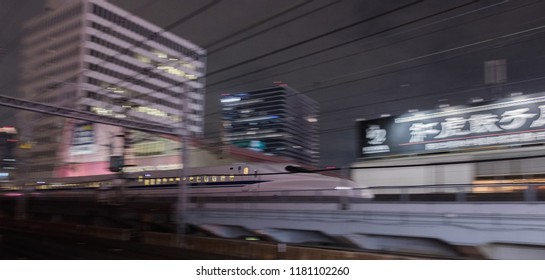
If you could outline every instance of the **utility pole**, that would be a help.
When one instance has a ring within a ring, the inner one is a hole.
[[[29,171],[27,163],[30,159],[28,152],[29,151],[25,151],[23,157],[18,159],[19,163],[17,167],[17,177],[16,181],[21,187],[20,191],[21,195],[16,199],[15,214],[15,219],[20,220],[26,220],[27,216],[28,200],[29,190],[27,185],[28,181],[26,180],[22,180],[21,177]],[[22,126],[21,134],[19,137],[20,140],[26,140],[31,138],[31,130],[26,126]],[[30,147],[25,148],[29,149],[33,147],[29,143]],[[21,149],[20,145],[17,149]]]
[[[109,171],[117,174],[117,178],[114,180],[115,196],[114,198],[115,204],[120,205],[124,204],[125,186],[126,180],[124,171],[124,167],[130,166],[127,163],[127,149],[130,148],[131,142],[130,137],[131,133],[128,129],[121,127],[121,134],[117,134],[113,139],[121,138],[121,150],[118,155],[114,155],[115,151],[115,145],[117,141],[112,142],[108,145],[110,154],[110,164]]]
[[[176,214],[177,221],[176,242],[179,247],[186,247],[185,233],[186,225],[185,213],[187,209],[187,189],[186,178],[188,174],[187,170],[189,167],[188,151],[187,147],[189,139],[187,124],[187,107],[188,103],[187,96],[187,91],[182,87],[180,87],[181,104],[180,108],[179,137],[181,146],[180,157],[180,162],[182,163],[182,167],[180,170],[180,179],[178,185],[177,197]]]

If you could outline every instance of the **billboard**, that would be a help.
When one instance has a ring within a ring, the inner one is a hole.
[[[94,147],[94,128],[93,123],[87,122],[75,124],[72,137],[72,141],[70,151],[70,155],[75,155],[90,154],[95,152]]]
[[[491,103],[478,106],[452,107],[439,110],[358,122],[359,144],[359,157],[373,157],[403,154],[414,154],[452,151],[464,149],[497,146],[519,145],[541,143],[545,143],[545,94],[535,95],[506,99]]]

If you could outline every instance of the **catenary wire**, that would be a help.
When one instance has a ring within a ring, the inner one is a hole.
[[[250,39],[280,27],[301,19],[328,8],[341,2],[343,0],[336,0],[336,1],[314,9],[304,13],[305,14],[298,15],[292,18],[274,25],[265,29],[259,31],[248,35],[220,47],[215,50],[208,50],[208,55],[211,55],[219,51],[233,46]]]
[[[281,48],[249,59],[244,60],[208,73],[208,77],[225,71],[254,61],[262,58],[267,57],[304,44],[326,37],[341,31],[346,30],[364,23],[398,12],[407,8],[418,4],[422,2],[422,0],[418,0],[412,2],[384,12],[363,19],[358,21],[327,32],[321,34],[298,42]]]
[[[305,1],[297,3],[270,16],[267,17],[260,20],[232,33],[228,34],[209,43],[203,46],[204,49],[209,50],[206,52],[210,55],[212,53],[209,49],[221,43],[251,30],[263,24],[280,17],[284,16],[289,13],[294,11],[312,2],[311,0],[305,0]],[[225,46],[220,47],[225,49]]]
[[[349,54],[304,66],[286,70],[279,73],[283,75],[300,71],[306,69],[318,66],[359,55],[379,49],[389,47],[401,43],[427,36],[440,32],[446,31],[453,27],[451,26],[425,33],[415,36],[371,48],[369,48]],[[505,1],[474,10],[449,17],[401,31],[381,37],[375,39],[369,43],[381,41],[392,37],[415,31],[437,24],[441,23],[477,12],[480,12],[486,9],[492,8],[507,2],[507,0]],[[536,1],[534,3],[521,6],[514,8],[510,8],[509,10],[461,23],[456,26],[458,26],[476,22],[498,15],[511,12],[537,3]],[[278,74],[268,74],[270,75],[260,77],[252,80],[228,85],[216,90],[217,91],[228,89],[228,88],[258,81],[280,75]],[[235,77],[224,80],[220,83],[230,82],[231,80],[238,81],[240,77]],[[297,58],[286,61],[285,65],[300,59],[299,58]],[[256,73],[253,71],[245,74],[243,77],[247,77]],[[265,68],[267,70],[278,67],[269,65]],[[256,71],[262,71],[262,67]]]

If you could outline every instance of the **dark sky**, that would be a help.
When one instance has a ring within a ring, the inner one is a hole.
[[[356,141],[355,120],[360,118],[373,119],[383,114],[400,115],[411,109],[430,110],[443,103],[454,105],[467,104],[470,98],[479,96],[487,100],[503,98],[513,92],[533,93],[543,91],[545,84],[545,3],[541,1],[520,0],[514,1],[488,0],[478,1],[456,0],[447,1],[359,0],[222,0],[112,0],[111,2],[153,23],[163,27],[180,22],[170,31],[207,49],[207,65],[206,138],[218,137],[219,121],[219,94],[270,87],[274,81],[281,81],[317,100],[321,107],[321,145],[322,165],[344,166],[356,160]],[[40,11],[41,1],[0,0],[0,74],[0,90],[15,91],[10,80],[17,77],[12,65],[17,59],[17,40],[20,21]],[[483,62],[504,59],[507,66],[507,80],[497,84],[485,84]]]

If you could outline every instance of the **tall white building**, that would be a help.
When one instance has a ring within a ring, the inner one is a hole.
[[[183,97],[187,100],[186,121],[189,130],[196,134],[203,133],[205,53],[203,49],[181,38],[102,0],[77,0],[73,1],[48,1],[46,12],[24,24],[25,35],[23,41],[20,92],[23,98],[33,101],[78,109],[121,118],[129,118],[174,125],[181,120],[181,109]],[[33,144],[23,159],[32,177],[91,175],[107,173],[109,156],[121,153],[128,154],[132,165],[174,165],[179,163],[177,142],[141,132],[132,132],[129,146],[121,152],[123,144],[119,136],[129,134],[122,128],[71,120],[25,112],[20,115],[19,124],[22,130],[22,138],[28,137]]]

